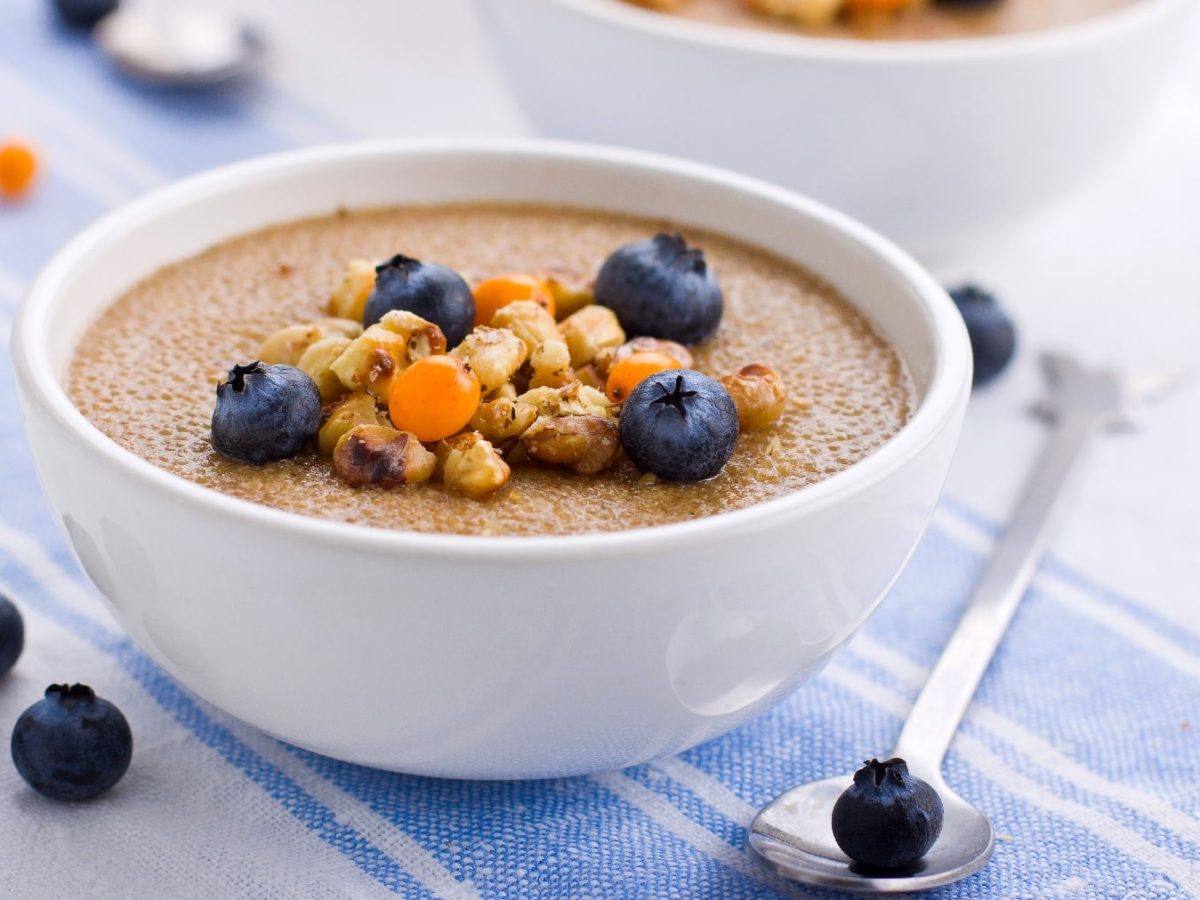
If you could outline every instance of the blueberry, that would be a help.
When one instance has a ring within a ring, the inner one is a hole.
[[[943,804],[937,793],[930,785],[910,774],[904,759],[895,758],[882,762],[872,758],[854,776],[853,783],[836,801],[832,815],[833,835],[839,847],[853,860],[871,868],[892,869],[909,866],[924,856],[937,840],[943,825]]]
[[[307,374],[291,366],[264,364],[256,361],[248,365],[235,365],[228,375],[228,380],[217,387],[217,398],[211,428],[213,446],[220,453],[236,460],[259,464],[295,456],[316,434],[321,424],[322,408],[319,390]]]
[[[11,747],[14,764],[25,781],[40,794],[55,800],[79,801],[92,799],[115,785],[128,769],[132,754],[132,734],[126,718],[112,703],[98,697],[87,685],[49,685],[44,697],[21,714],[13,729]]]
[[[696,371],[676,369],[658,372],[646,378],[632,391],[622,407],[619,422],[621,443],[627,455],[641,470],[673,481],[700,481],[717,475],[731,456],[738,437],[739,423],[736,406],[727,390],[717,381]]]
[[[24,645],[24,630],[23,621],[19,611],[13,603],[5,596],[0,593],[0,677],[11,670],[21,653]]]
[[[470,287],[459,274],[444,266],[422,262],[401,254],[376,267],[376,285],[365,306],[363,316],[364,327],[376,324],[388,311],[407,310],[439,326],[444,334],[448,347],[452,348],[461,342],[474,327],[475,305]]]
[[[73,27],[90,30],[103,18],[117,9],[121,0],[54,0],[54,5],[61,20]]]
[[[974,357],[974,385],[979,386],[990,382],[1005,369],[1015,354],[1016,344],[1016,331],[1012,321],[1000,306],[993,294],[973,284],[966,284],[948,290],[965,322],[970,340]]]
[[[654,337],[686,344],[697,343],[714,334],[719,326],[723,310],[722,292],[701,248],[689,248],[681,234],[661,234],[620,247],[605,260],[598,274],[595,286],[595,301],[613,310],[628,335]]]

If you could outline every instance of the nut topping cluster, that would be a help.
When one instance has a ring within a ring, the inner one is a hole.
[[[758,363],[716,380],[695,371],[692,353],[670,333],[629,335],[613,305],[632,321],[664,323],[659,330],[671,332],[676,322],[689,334],[713,334],[719,322],[723,298],[701,250],[687,247],[679,235],[660,235],[617,249],[604,264],[605,291],[620,293],[611,307],[591,287],[556,276],[520,274],[496,276],[473,287],[475,324],[456,345],[450,345],[439,319],[439,285],[454,299],[446,320],[463,334],[460,281],[452,271],[402,256],[377,268],[391,267],[386,285],[369,261],[351,260],[328,302],[325,318],[288,325],[263,340],[256,363],[235,368],[237,380],[253,390],[219,389],[213,428],[213,446],[235,459],[257,463],[286,457],[308,442],[331,461],[331,473],[351,487],[399,488],[432,480],[475,500],[491,496],[508,484],[514,466],[541,464],[588,476],[610,468],[625,454],[651,477],[688,481],[718,473],[736,444],[737,432],[768,428],[784,413],[788,399],[779,374]],[[262,422],[314,428],[312,434],[287,434],[289,453],[264,450],[226,452],[228,447],[250,447]],[[321,402],[319,422],[290,408],[302,395],[305,403]],[[302,382],[294,396],[282,388]],[[226,440],[229,429],[236,429],[238,441]],[[364,327],[362,319],[383,313]],[[670,281],[685,269],[686,280]]]

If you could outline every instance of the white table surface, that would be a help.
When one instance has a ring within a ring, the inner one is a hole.
[[[1007,378],[975,396],[947,493],[999,521],[1005,517],[1044,431],[1024,411],[1040,390],[1035,351],[1060,347],[1091,361],[1131,366],[1194,369],[1197,385],[1154,408],[1137,434],[1108,437],[1095,446],[1078,486],[1077,505],[1053,552],[1107,585],[1200,634],[1200,477],[1196,452],[1200,442],[1200,61],[1200,28],[1195,29],[1195,52],[1158,106],[1152,121],[1119,161],[1088,188],[1001,243],[981,247],[941,275],[951,280],[969,276],[997,289],[1019,322],[1023,350]],[[274,43],[271,78],[353,133],[365,136],[470,135],[526,135],[532,133],[493,62],[467,0],[357,0],[333,4],[316,0],[211,0],[243,11],[267,30]]]

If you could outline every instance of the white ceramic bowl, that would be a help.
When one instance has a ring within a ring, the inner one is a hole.
[[[485,778],[549,776],[612,769],[681,750],[734,727],[777,702],[817,670],[868,616],[905,563],[935,503],[952,455],[969,389],[970,351],[960,319],[942,289],[909,258],[863,226],[792,193],[707,167],[632,152],[547,143],[381,144],[330,147],[258,160],[198,176],[145,197],[94,224],[55,257],[31,287],[15,325],[13,347],[28,434],[48,497],[84,567],[129,635],[172,675],[218,707],[280,738],[334,757],[410,773]],[[802,492],[743,510],[682,524],[610,534],[541,538],[439,536],[368,529],[285,513],[222,495],[159,470],[106,438],[73,407],[61,386],[74,346],[89,322],[124,290],[161,266],[252,229],[337,208],[483,199],[559,203],[670,217],[686,225],[713,227],[810,266],[843,289],[908,362],[922,398],[911,420],[896,437],[858,465]]]
[[[476,0],[495,53],[535,126],[547,136],[629,145],[725,165],[804,192],[857,216],[925,258],[942,261],[995,235],[1086,181],[1135,131],[1186,45],[1196,0],[1139,0],[1128,7],[1069,27],[1019,35],[946,41],[878,42],[814,38],[717,26],[639,9],[617,0]]]

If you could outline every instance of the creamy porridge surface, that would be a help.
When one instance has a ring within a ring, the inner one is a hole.
[[[570,208],[468,205],[357,211],[294,222],[240,237],[157,272],[121,297],[87,331],[72,362],[68,390],[77,407],[112,440],[169,472],[224,493],[292,512],[344,522],[423,532],[529,535],[610,531],[682,521],[749,505],[793,492],[857,462],[900,430],[914,405],[912,384],[898,356],[830,286],[790,263],[713,233],[683,228],[690,242],[704,247],[725,291],[726,311],[717,337],[694,349],[697,369],[712,375],[728,374],[750,363],[765,363],[781,371],[791,398],[783,418],[765,431],[743,434],[724,473],[702,484],[647,483],[627,460],[596,476],[581,476],[533,464],[516,465],[508,487],[482,503],[431,483],[396,490],[358,490],[334,478],[327,459],[310,450],[291,460],[258,467],[232,461],[211,450],[210,429],[215,387],[233,363],[253,360],[261,340],[284,325],[321,317],[331,289],[351,257],[386,258],[398,252],[454,267],[470,282],[499,272],[554,269],[587,278],[615,247],[675,225]]]

